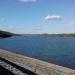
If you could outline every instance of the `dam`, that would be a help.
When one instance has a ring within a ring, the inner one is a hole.
[[[68,68],[64,67],[54,64],[43,61],[36,59],[32,58],[22,55],[16,53],[10,52],[6,50],[0,49],[0,72],[1,74],[1,70],[5,70],[6,72],[6,69],[8,73],[11,73],[7,75],[75,75],[75,70]],[[3,75],[5,75],[4,73]]]

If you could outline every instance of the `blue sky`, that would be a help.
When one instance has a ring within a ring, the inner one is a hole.
[[[10,31],[10,32],[26,34],[32,33],[34,34],[43,33],[47,33],[51,34],[56,33],[75,33],[75,0],[0,0],[0,30]]]

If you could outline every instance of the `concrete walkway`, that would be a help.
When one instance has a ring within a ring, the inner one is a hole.
[[[1,65],[3,62],[4,66],[3,64],[4,68],[6,65],[6,68],[9,66],[8,70],[11,66],[11,71],[13,72],[17,71],[19,73],[15,75],[24,75],[28,74],[29,71],[29,75],[72,75],[70,74],[75,73],[75,70],[68,68],[57,65],[56,64],[48,63],[47,62],[32,58],[18,54],[4,50],[0,49],[0,55],[1,59],[0,57],[1,61]],[[15,67],[17,68],[12,68],[12,66]],[[6,62],[9,64],[4,63]],[[14,63],[13,65],[11,64]],[[25,73],[27,74],[22,74]]]

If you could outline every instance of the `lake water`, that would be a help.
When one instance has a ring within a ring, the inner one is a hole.
[[[36,36],[17,36],[13,37],[4,39],[0,39],[0,48],[3,49],[4,49],[18,53],[28,56],[42,60],[52,63],[67,67],[74,69],[75,69],[75,38],[62,38],[58,37],[54,38],[55,37],[50,37],[46,36],[48,37]]]

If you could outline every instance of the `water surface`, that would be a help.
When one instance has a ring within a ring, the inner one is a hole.
[[[67,67],[74,69],[75,69],[75,38],[66,38],[54,37],[50,37],[46,36],[48,37],[38,36],[17,36],[13,37],[4,39],[0,39],[0,48],[3,49],[4,49],[18,53],[28,56],[42,60],[52,63]]]

